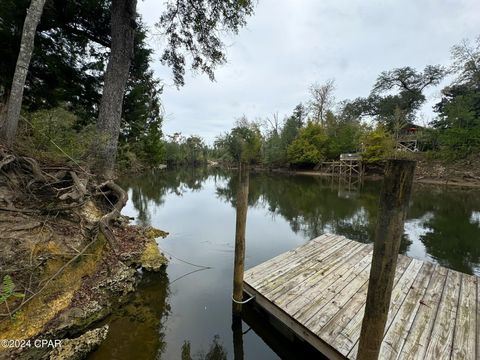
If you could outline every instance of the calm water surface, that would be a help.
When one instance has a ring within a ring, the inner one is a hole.
[[[231,324],[231,301],[234,247],[235,215],[235,201],[238,181],[236,173],[214,172],[198,169],[150,173],[135,177],[124,179],[123,186],[128,189],[130,199],[123,213],[135,217],[137,223],[151,225],[171,233],[168,237],[159,241],[160,248],[172,257],[166,271],[159,274],[145,274],[138,290],[130,302],[107,320],[110,325],[110,332],[106,341],[89,359],[234,359],[234,351]],[[246,269],[256,265],[324,233],[336,233],[361,242],[371,242],[374,231],[380,182],[348,185],[322,178],[309,176],[257,173],[251,174],[246,237]],[[412,257],[437,263],[462,272],[480,275],[480,191],[415,185],[400,251]],[[255,312],[245,318],[242,349],[245,359],[299,358],[298,349],[269,327]],[[178,259],[212,268],[203,271]]]

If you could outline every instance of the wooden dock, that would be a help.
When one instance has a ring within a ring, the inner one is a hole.
[[[330,359],[356,359],[366,299],[370,267],[374,245],[355,242],[338,235],[323,235],[293,250],[284,253],[245,272],[244,279],[244,289],[250,295],[254,295],[257,304]],[[480,285],[479,278],[448,269],[441,266],[399,255],[389,313],[379,359],[480,359],[480,305],[479,301]]]

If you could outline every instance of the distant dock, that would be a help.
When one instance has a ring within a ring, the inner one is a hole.
[[[244,288],[247,293],[254,296],[257,304],[330,359],[356,359],[366,299],[373,245],[356,242],[337,235],[322,235],[293,250],[289,251],[246,271],[244,277]],[[399,255],[388,317],[379,359],[480,359],[480,305],[479,301],[480,285],[478,277],[451,270],[441,266]]]

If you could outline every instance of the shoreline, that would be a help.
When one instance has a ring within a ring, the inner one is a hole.
[[[466,181],[462,179],[454,178],[449,178],[440,180],[432,178],[420,177],[414,177],[414,183],[441,186],[450,186],[468,188],[480,188],[480,181]],[[294,175],[316,176],[325,177],[332,177],[332,175],[314,171],[302,171],[280,170],[273,170],[273,172],[277,172]],[[367,175],[363,177],[364,180],[375,181],[380,181],[383,177],[380,175]]]
[[[0,331],[4,338],[28,341],[52,340],[68,343],[70,354],[60,352],[53,354],[53,347],[37,348],[11,346],[0,348],[0,358],[13,358],[20,359],[43,358],[61,359],[68,358],[73,352],[79,358],[89,352],[106,337],[109,328],[96,329],[98,322],[104,319],[120,306],[128,301],[137,288],[141,275],[138,269],[148,272],[163,272],[168,262],[157,244],[158,239],[166,237],[169,233],[153,228],[130,224],[130,219],[120,213],[128,198],[124,190],[113,182],[98,184],[94,178],[66,165],[58,169],[47,166],[33,159],[2,151],[0,146],[0,161],[4,163],[0,177],[0,193],[2,201],[0,208],[0,231],[2,235],[0,281],[5,284],[1,290],[4,299],[0,305]]]

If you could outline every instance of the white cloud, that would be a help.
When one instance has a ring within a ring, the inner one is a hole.
[[[165,133],[180,131],[186,134],[198,134],[210,141],[219,133],[231,128],[236,118],[244,114],[251,118],[268,116],[279,110],[281,116],[289,114],[296,104],[308,98],[308,87],[313,81],[322,82],[330,78],[336,78],[338,100],[367,95],[380,71],[408,65],[421,69],[428,64],[448,64],[450,47],[465,38],[473,38],[480,33],[477,16],[480,12],[480,2],[476,0],[417,0],[399,1],[372,0],[368,1],[336,0],[259,0],[254,17],[248,19],[248,26],[235,37],[228,38],[228,63],[216,71],[216,82],[211,83],[205,75],[187,74],[185,86],[179,90],[169,84],[165,87],[163,101],[167,116],[164,126]],[[153,25],[162,11],[163,3],[157,0],[147,0],[139,3],[139,10],[147,24]],[[170,71],[157,62],[154,67],[158,76],[168,84],[172,83]],[[431,99],[439,92],[437,88],[427,93]],[[160,45],[151,43],[153,47],[160,50]]]

